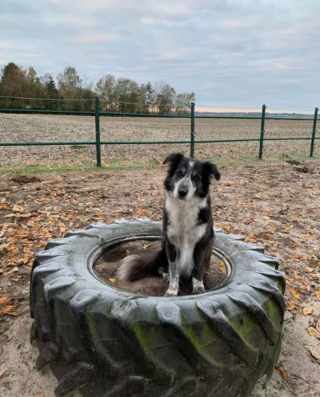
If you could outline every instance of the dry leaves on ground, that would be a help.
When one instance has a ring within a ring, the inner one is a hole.
[[[280,364],[277,364],[275,368],[280,374],[284,380],[288,381],[288,377],[286,373],[283,369]]]
[[[313,358],[318,361],[320,361],[320,353],[316,350],[315,349],[310,347],[306,347],[310,353]]]
[[[40,174],[27,178],[23,175],[12,177],[8,175],[0,176],[0,280],[10,280],[11,286],[5,281],[0,302],[0,316],[14,316],[21,312],[28,303],[29,275],[35,254],[43,249],[50,239],[63,237],[68,230],[85,228],[92,222],[111,222],[118,218],[135,219],[141,217],[147,217],[153,220],[162,220],[164,168],[159,170],[128,170],[113,172],[107,171]],[[263,245],[268,254],[277,256],[280,260],[280,269],[286,273],[288,288],[286,292],[287,311],[308,316],[313,319],[314,313],[310,311],[312,299],[320,300],[320,252],[319,248],[320,230],[318,217],[320,205],[319,189],[320,161],[305,163],[313,172],[300,174],[289,164],[249,164],[220,167],[222,178],[219,183],[214,182],[212,189],[212,197],[215,226],[222,228],[225,233],[243,234],[246,241]]]

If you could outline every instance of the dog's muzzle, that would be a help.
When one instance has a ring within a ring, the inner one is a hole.
[[[178,192],[178,197],[181,199],[185,198],[187,196],[188,192],[188,188],[184,187],[179,187]]]

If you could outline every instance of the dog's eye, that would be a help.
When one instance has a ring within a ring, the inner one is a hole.
[[[183,172],[180,170],[179,169],[176,173],[177,178],[178,177],[182,177],[183,176]]]
[[[193,181],[197,182],[200,181],[200,177],[197,175],[195,175],[192,177]]]

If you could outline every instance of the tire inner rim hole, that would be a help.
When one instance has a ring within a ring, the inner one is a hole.
[[[125,241],[110,248],[102,253],[93,266],[93,270],[97,277],[103,282],[117,289],[125,291],[134,294],[149,296],[163,296],[167,289],[169,283],[161,277],[149,276],[142,279],[132,282],[121,281],[117,279],[116,274],[121,260],[127,256],[134,254],[138,255],[149,250],[159,250],[161,247],[161,240],[151,241],[146,238],[136,239],[132,241]],[[211,263],[208,271],[204,276],[204,283],[207,291],[216,289],[226,282],[230,273],[230,268],[227,261],[214,249],[211,256]],[[186,280],[182,279],[180,283],[179,296],[191,295],[192,291],[192,285],[191,280]]]

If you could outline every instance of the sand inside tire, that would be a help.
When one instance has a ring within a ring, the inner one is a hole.
[[[150,296],[163,296],[168,287],[168,282],[161,277],[157,277],[151,276],[132,282],[121,281],[116,278],[116,274],[121,260],[128,255],[136,254],[138,255],[148,250],[159,250],[161,246],[160,240],[152,242],[144,240],[139,240],[122,244],[102,254],[94,266],[94,271],[99,278],[104,282],[118,289],[135,294]],[[221,285],[226,278],[226,266],[217,256],[212,255],[209,269],[204,278],[204,283],[207,291],[214,289]],[[192,285],[191,280],[181,280],[179,295],[192,295]]]

